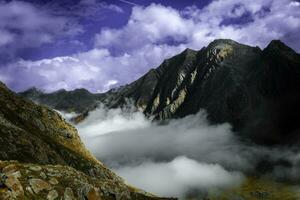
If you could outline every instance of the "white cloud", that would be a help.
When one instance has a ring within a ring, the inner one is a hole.
[[[9,32],[0,29],[0,46],[3,46],[8,44],[14,41],[14,35],[9,33]]]
[[[275,179],[300,181],[300,163],[300,147],[264,147],[242,141],[232,132],[229,124],[209,125],[204,112],[160,124],[149,120],[142,114],[131,109],[106,109],[102,107],[91,113],[85,121],[77,126],[80,135],[86,145],[96,157],[112,168],[129,183],[136,186],[163,196],[172,196],[183,197],[191,192],[204,195],[207,191],[236,186],[243,180],[243,174],[259,173],[262,166],[266,171],[265,175]]]
[[[180,155],[170,162],[163,162],[157,163],[151,162],[147,162],[135,167],[125,167],[115,171],[129,183],[138,186],[146,191],[162,196],[171,197],[179,197],[185,200],[185,195],[193,190],[196,190],[200,193],[206,190],[211,189],[231,187],[236,186],[243,181],[243,175],[238,172],[229,172],[219,165],[215,164],[200,163],[192,159]]]
[[[97,2],[97,0],[81,0],[79,3],[79,5],[82,9],[82,5],[84,8],[82,12],[81,10],[81,14],[80,13],[76,13],[81,15],[87,15],[90,16],[96,14],[100,10],[104,9],[111,10],[118,13],[123,13],[124,11],[122,8],[114,4],[109,4],[103,1]]]
[[[223,38],[228,38],[251,45],[257,45],[263,48],[273,39],[282,39],[299,50],[299,45],[293,45],[293,41],[288,40],[285,36],[295,30],[300,30],[300,20],[299,11],[296,5],[298,2],[287,0],[280,1],[268,0],[260,0],[256,1],[248,0],[243,1],[239,0],[226,0],[222,1],[216,0],[201,10],[193,6],[187,8],[181,12],[170,7],[165,7],[158,4],[152,4],[147,7],[135,6],[127,25],[120,29],[106,29],[96,36],[95,45],[99,47],[111,47],[126,51],[138,48],[144,45],[163,42],[169,37],[186,45],[186,46],[198,49],[207,44],[214,39]],[[243,14],[248,14],[249,18],[247,22],[243,22]],[[228,24],[224,25],[224,20],[229,20]],[[123,41],[128,41],[128,43],[121,45]],[[238,26],[233,20],[240,22]]]
[[[296,1],[292,1],[290,4],[290,6],[300,7],[298,6],[300,6],[300,2]]]
[[[98,110],[90,113],[89,116],[89,120],[85,120],[77,126],[78,130],[82,133],[82,138],[89,138],[101,135],[110,134],[108,133],[124,130],[130,130],[140,128],[149,127],[150,123],[146,117],[142,113],[136,112],[128,114],[124,114],[121,108],[108,110],[101,106]]]
[[[187,36],[190,30],[193,26],[193,21],[182,18],[178,11],[169,7],[165,7],[161,5],[152,4],[146,8],[138,6],[134,7],[130,18],[127,25],[121,29],[106,29],[102,30],[100,34],[96,35],[95,42],[95,47],[115,47],[121,50],[128,51],[143,47],[148,44],[149,45],[160,41],[170,36],[174,39],[178,41],[183,40],[182,36]]]
[[[243,153],[241,146],[233,137],[228,124],[213,126],[209,126],[205,118],[205,114],[201,113],[178,120],[173,120],[169,123],[164,125],[159,125],[149,120],[141,113],[136,111],[130,106],[125,109],[107,109],[101,107],[95,111],[91,112],[87,119],[80,124],[76,126],[82,139],[90,150],[100,159],[111,167],[128,182],[133,185],[162,196],[170,196],[183,197],[191,191],[204,192],[209,189],[224,189],[224,187],[231,187],[241,183],[243,176],[239,170],[246,170],[251,167],[248,158],[244,158],[245,152]]]
[[[135,51],[117,56],[113,56],[107,49],[93,49],[87,52],[80,53],[69,56],[62,57],[58,57],[36,61],[21,60],[0,69],[2,76],[7,78],[6,84],[18,91],[26,89],[33,86],[49,91],[61,89],[71,90],[75,88],[86,88],[94,92],[102,92],[112,88],[112,87],[130,82],[140,77],[140,75],[147,72],[149,68],[158,66],[163,59],[171,56],[183,50],[183,46],[153,45],[155,46],[149,45]],[[17,79],[11,77],[18,77]]]
[[[124,0],[118,0],[121,2],[129,4],[130,5],[137,6],[139,5],[135,3],[130,1]]]
[[[180,52],[185,48],[200,49],[216,38],[228,38],[243,43],[263,48],[273,39],[281,39],[293,48],[300,51],[300,13],[297,1],[285,0],[280,1],[270,0],[215,0],[202,9],[192,6],[180,11],[170,7],[166,7],[158,4],[152,4],[146,7],[134,6],[130,17],[126,25],[117,29],[104,28],[95,37],[95,49],[85,52],[69,56],[76,60],[65,59],[61,62],[57,62],[57,58],[50,59],[48,63],[28,61],[14,63],[7,68],[11,69],[0,70],[6,80],[12,80],[6,83],[16,90],[23,90],[33,85],[48,90],[53,90],[61,88],[70,89],[84,87],[94,92],[104,91],[114,86],[121,85],[134,81],[151,68],[156,67],[165,59]],[[52,40],[51,34],[46,33],[38,36],[38,41],[48,42]],[[10,42],[13,35],[0,39],[1,44]],[[43,17],[35,20],[39,24],[43,25]],[[59,27],[63,27],[63,21],[58,20]],[[19,72],[18,79],[14,78],[15,71]],[[32,78],[41,81],[28,80],[29,73]],[[83,1],[86,5],[95,1]],[[111,85],[112,80],[119,83]],[[38,17],[29,15],[29,19]],[[31,34],[28,42],[34,38]],[[54,23],[54,20],[50,20],[50,24]]]
[[[6,38],[10,38],[4,43],[0,41],[0,47],[9,44],[14,45],[14,48],[35,47],[45,43],[49,43],[53,41],[56,37],[63,35],[73,35],[82,32],[82,30],[78,24],[73,23],[65,17],[57,16],[52,15],[48,10],[34,6],[34,5],[29,3],[18,1],[12,1],[5,3],[0,1],[0,32],[6,33]]]
[[[210,126],[206,119],[206,115],[202,112],[179,120],[171,120],[166,126],[161,126],[155,123],[151,123],[142,113],[136,112],[132,109],[128,110],[115,109],[107,110],[102,107],[90,113],[89,117],[81,124],[77,125],[79,131],[83,140],[94,154],[101,160],[106,161],[114,166],[122,166],[122,162],[131,162],[136,164],[145,159],[164,160],[169,160],[181,155],[196,159],[201,162],[216,163],[216,162],[232,169],[240,169],[247,170],[251,169],[251,161],[243,157],[249,153],[252,153],[249,148],[245,150],[243,146],[237,144],[238,142],[231,132],[229,124],[225,124],[214,126]]]

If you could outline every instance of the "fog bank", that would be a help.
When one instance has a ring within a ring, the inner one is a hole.
[[[235,186],[243,181],[244,174],[256,172],[258,166],[266,171],[266,175],[282,179],[299,180],[300,176],[300,156],[298,148],[268,148],[259,146],[239,140],[231,130],[231,126],[227,123],[218,125],[210,125],[206,119],[206,113],[202,111],[195,115],[191,115],[181,119],[171,120],[163,124],[152,122],[142,114],[131,109],[105,109],[103,106],[92,112],[85,121],[77,126],[80,135],[87,146],[100,160],[113,169],[129,183],[157,195],[183,197],[196,191],[201,194],[207,191]]]

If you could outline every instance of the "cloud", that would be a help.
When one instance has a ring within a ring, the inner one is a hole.
[[[114,56],[106,49],[93,49],[89,51],[72,55],[71,56],[57,57],[50,59],[45,59],[37,61],[21,60],[15,63],[11,63],[0,69],[1,74],[5,78],[2,78],[9,87],[17,91],[21,91],[34,86],[49,91],[61,89],[71,90],[75,88],[86,88],[94,92],[103,92],[116,86],[123,85],[136,79],[142,74],[147,72],[150,66],[154,67],[160,64],[160,61],[167,57],[170,57],[184,48],[180,46],[157,45],[155,46],[146,46],[129,54],[126,53],[119,56]]]
[[[47,55],[49,47],[57,45],[58,46],[62,43],[70,45],[68,47],[64,46],[66,49],[70,48],[87,49],[82,47],[90,46],[88,44],[84,44],[77,39],[85,41],[84,34],[90,30],[90,24],[95,24],[104,19],[105,15],[108,13],[117,13],[119,14],[124,12],[122,8],[116,5],[107,3],[103,1],[89,0],[84,0],[75,2],[61,1],[53,1],[46,3],[37,2],[33,3],[21,1],[0,1],[0,58],[3,64],[4,62],[12,62],[16,60],[21,56],[25,54],[26,57],[26,50],[31,51],[37,50],[43,52],[43,54]],[[76,44],[72,41],[77,41],[77,44]],[[60,49],[61,53],[65,51]]]
[[[126,26],[120,29],[105,29],[101,31],[101,33],[96,35],[95,39],[95,43],[96,47],[105,47],[114,49],[115,47],[118,51],[122,50],[126,52],[140,48],[148,44],[152,44],[159,43],[160,40],[163,40],[168,37],[172,37],[172,39],[179,41],[183,39],[182,36],[186,36],[189,34],[189,30],[193,27],[193,21],[182,18],[178,11],[169,7],[165,7],[161,5],[153,4],[145,8],[139,6],[133,7],[132,14]]]
[[[71,113],[62,111],[56,110],[55,111],[57,112],[65,119],[70,123],[72,123],[72,119],[77,116],[78,116],[78,114],[74,112],[69,112]],[[39,104],[39,102],[35,101],[33,101],[37,104]]]
[[[78,5],[73,6],[73,7],[71,10],[70,15],[75,15],[73,14],[83,17],[89,17],[94,16],[98,14],[100,14],[105,10],[109,10],[118,13],[124,13],[124,10],[120,7],[114,4],[110,4],[106,2],[102,1],[92,0],[81,0]]]
[[[218,163],[231,169],[242,169],[246,171],[251,169],[252,165],[256,161],[246,159],[248,153],[255,153],[255,149],[247,148],[243,145],[236,145],[240,142],[234,137],[229,124],[223,124],[214,126],[210,126],[206,118],[206,114],[203,112],[177,120],[171,120],[167,124],[162,126],[154,122],[152,123],[139,112],[125,111],[118,109],[107,110],[102,107],[95,111],[81,124],[77,126],[82,138],[96,156],[114,166],[122,166],[123,162],[128,163],[129,161],[133,164],[137,164],[148,159],[156,161],[170,161],[178,156],[184,155],[202,162]]]
[[[215,164],[200,163],[196,161],[180,155],[170,162],[153,163],[155,162],[147,162],[135,167],[125,167],[116,171],[118,175],[122,176],[127,181],[131,184],[138,186],[146,191],[162,196],[185,198],[189,192],[196,192],[192,190],[198,191],[200,197],[206,197],[205,189],[220,188],[232,187],[240,184],[243,180],[244,176],[238,172],[229,172],[219,165]]]
[[[123,0],[119,0],[119,1],[130,5],[137,6],[139,5],[130,1]]]
[[[70,89],[83,87],[95,92],[99,92],[134,81],[151,68],[156,67],[165,59],[174,55],[186,48],[200,49],[214,39],[227,38],[243,43],[263,48],[273,39],[280,39],[296,50],[300,51],[300,21],[299,2],[290,0],[277,1],[273,0],[260,0],[256,1],[250,0],[215,0],[203,8],[191,6],[180,11],[173,8],[157,4],[152,4],[146,7],[140,6],[134,6],[131,14],[126,25],[119,28],[104,28],[94,37],[94,49],[65,57],[57,57],[52,59],[36,61],[19,61],[4,67],[9,69],[0,70],[6,80],[11,80],[7,84],[15,90],[23,90],[33,86],[50,91],[61,88]],[[25,20],[30,33],[20,37],[14,32],[10,32],[0,27],[0,44],[5,45],[13,43],[20,44],[36,45],[41,43],[53,41],[54,35],[60,34],[65,29],[69,30],[69,34],[75,34],[81,31],[79,27],[73,24],[76,28],[65,28],[72,25],[63,18],[59,17],[49,18],[49,14],[45,13],[25,3],[14,2],[0,5],[8,11],[15,3],[24,8],[21,13],[26,12],[19,17]],[[115,8],[113,4],[100,4],[93,0],[85,0],[80,2],[85,6],[73,7],[70,12],[77,16],[91,17],[89,13],[97,13],[98,7]],[[20,26],[24,23],[9,23],[9,26]],[[32,29],[29,22],[33,18],[36,22]],[[47,25],[46,31],[39,32],[40,28]],[[6,15],[13,15],[14,12],[5,11]],[[15,70],[19,76],[15,78]]]
[[[107,110],[102,104],[99,109],[95,112],[91,112],[89,116],[89,120],[85,120],[81,123],[78,126],[84,137],[88,138],[101,135],[109,134],[112,132],[123,130],[132,130],[145,127],[149,127],[151,123],[142,113],[137,112],[133,112],[129,110],[127,111],[131,114],[125,114],[122,109],[115,109]],[[133,110],[133,107],[128,108]]]
[[[102,106],[99,109],[91,113],[85,121],[77,126],[79,132],[81,137],[87,146],[99,159],[103,161],[111,167],[129,183],[156,194],[164,196],[170,196],[183,197],[187,195],[191,192],[201,195],[206,194],[207,189],[222,189],[240,184],[244,178],[243,173],[237,170],[252,168],[249,160],[245,159],[240,147],[233,137],[228,124],[213,126],[209,126],[204,112],[178,120],[171,120],[167,125],[160,125],[147,119],[142,113],[136,111],[129,105],[126,109],[107,109]]]
[[[15,37],[8,32],[9,31],[4,30],[0,30],[0,46],[3,46],[8,44],[12,42],[13,42],[14,38]]]
[[[288,35],[298,36],[294,31],[299,31],[300,27],[300,19],[298,2],[289,0],[278,1],[270,0],[262,0],[254,1],[248,0],[244,1],[238,0],[225,0],[223,1],[215,0],[202,9],[193,6],[185,8],[182,12],[175,9],[157,4],[152,4],[147,7],[135,6],[127,25],[120,29],[107,29],[103,30],[96,36],[95,45],[98,47],[118,48],[119,50],[126,51],[138,48],[146,44],[161,43],[165,43],[171,38],[174,42],[178,42],[197,49],[207,44],[214,39],[227,38],[251,45],[256,45],[263,48],[273,39],[281,39],[299,51],[300,46],[298,43],[295,45],[296,38],[290,39]],[[124,45],[118,45],[122,41],[130,41]],[[256,37],[258,32],[261,37]]]
[[[49,43],[53,42],[55,38],[62,35],[66,35],[70,36],[82,32],[81,27],[77,24],[64,17],[56,16],[52,15],[49,11],[44,8],[36,6],[32,4],[20,1],[11,1],[6,3],[2,2],[0,4],[0,30],[1,38],[0,47],[11,48],[8,50],[12,51],[19,48],[32,47],[36,47],[42,44]]]
[[[76,126],[82,139],[88,148],[98,158],[124,178],[131,184],[163,196],[176,196],[181,197],[203,195],[212,190],[220,190],[240,184],[244,176],[254,174],[261,174],[272,179],[296,182],[300,180],[300,150],[298,146],[290,147],[267,147],[259,146],[240,138],[232,132],[229,124],[212,125],[207,121],[205,112],[202,111],[195,115],[191,115],[181,119],[175,119],[164,123],[152,122],[141,113],[137,112],[130,106],[126,109],[107,109],[102,106],[98,110],[93,111],[83,123]]]

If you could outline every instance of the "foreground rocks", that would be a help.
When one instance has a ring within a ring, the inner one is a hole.
[[[55,165],[46,165],[22,164],[15,161],[0,161],[0,199],[6,200],[15,199],[44,199],[50,200],[61,199],[65,200],[82,199],[94,200],[109,199],[160,199],[153,196],[145,196],[141,194],[135,193],[134,189],[129,190],[124,184],[123,187],[117,187],[113,181],[109,180],[101,180],[96,178],[90,177],[85,174],[67,166]]]

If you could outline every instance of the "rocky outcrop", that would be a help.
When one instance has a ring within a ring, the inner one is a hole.
[[[4,84],[0,83],[0,161],[0,199],[63,199],[101,199],[159,199],[132,187],[126,185],[124,181],[107,168],[90,153],[84,146],[79,137],[76,129],[65,121],[58,113],[47,107],[37,105],[30,101],[25,100],[9,90]],[[31,164],[22,164],[24,163],[33,163]]]

